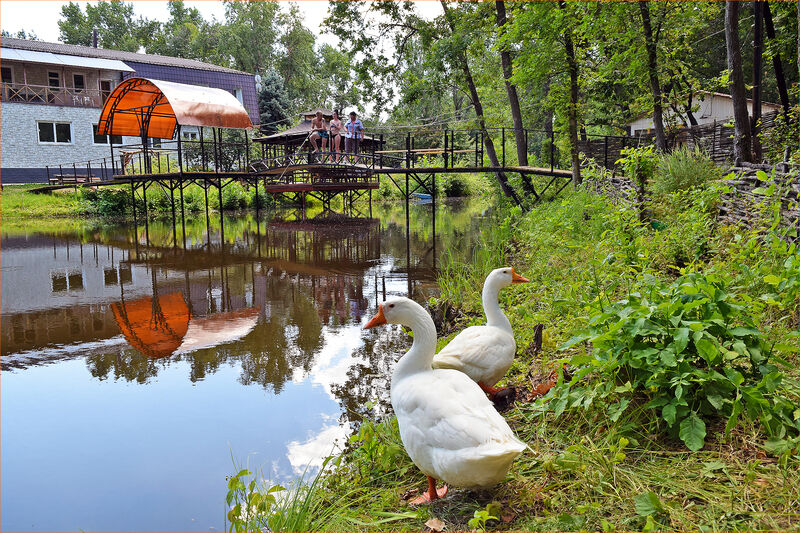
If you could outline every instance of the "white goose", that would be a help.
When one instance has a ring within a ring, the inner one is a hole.
[[[516,345],[510,322],[500,308],[498,299],[500,290],[513,283],[530,281],[516,272],[510,266],[492,270],[485,280],[482,295],[483,308],[487,319],[486,325],[468,327],[451,340],[434,358],[432,365],[435,368],[448,368],[461,371],[475,381],[492,399],[499,390],[493,387],[506,373],[512,364],[516,349]]]
[[[516,437],[504,419],[472,380],[462,373],[451,369],[431,369],[436,343],[436,330],[430,315],[418,304],[407,298],[396,297],[383,302],[377,314],[363,327],[367,329],[388,323],[404,325],[412,329],[414,341],[411,348],[398,362],[392,376],[391,385],[391,402],[398,420],[400,435],[405,448],[412,460],[428,478],[428,492],[411,503],[435,500],[447,493],[447,485],[436,491],[436,480],[440,479],[450,484],[463,487],[490,487],[503,480],[514,458],[527,447]]]

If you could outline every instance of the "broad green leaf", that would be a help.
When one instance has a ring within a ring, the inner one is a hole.
[[[771,275],[764,276],[763,280],[767,283],[773,285],[780,283],[781,279],[781,278],[773,274],[769,274]]]
[[[667,366],[672,367],[678,366],[675,355],[670,349],[665,349],[660,352],[660,356],[661,362]]]
[[[676,410],[676,406],[672,404],[666,404],[662,409],[662,416],[667,423],[671,426],[675,424]]]
[[[729,417],[725,427],[724,434],[726,438],[729,436],[730,432],[737,423],[739,414],[743,411],[743,406],[740,399],[738,397],[734,402],[732,407],[732,411],[730,417]]]
[[[743,327],[739,326],[734,328],[729,331],[732,335],[741,337],[751,335],[758,335],[759,333],[758,329],[747,327]]]
[[[693,451],[699,451],[704,445],[704,441],[706,434],[706,426],[702,419],[701,420],[693,410],[689,415],[681,421],[680,425],[679,436],[689,449]]]
[[[699,354],[710,364],[713,364],[716,360],[718,356],[718,350],[714,343],[708,339],[703,338],[698,341],[694,342]]]
[[[689,328],[679,328],[676,332],[674,336],[675,344],[675,353],[678,354],[682,352],[686,347],[688,343],[690,331]]]
[[[664,506],[657,495],[653,491],[648,491],[634,497],[635,508],[638,515],[643,516],[648,516],[665,512]]]
[[[609,417],[611,421],[616,422],[627,407],[631,401],[628,399],[622,399],[621,401],[613,405],[609,409]]]
[[[715,394],[708,394],[706,397],[709,402],[718,410],[722,408],[724,401],[721,395]]]

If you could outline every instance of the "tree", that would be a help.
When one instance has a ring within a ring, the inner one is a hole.
[[[653,100],[653,120],[655,135],[656,147],[663,152],[667,152],[667,145],[663,122],[662,94],[660,86],[655,37],[654,37],[650,19],[649,0],[639,0],[639,6],[641,15],[642,25],[648,61],[648,71]]]
[[[729,82],[729,88],[733,103],[735,124],[734,133],[734,158],[737,164],[743,161],[751,162],[752,158],[751,148],[750,127],[742,65],[742,59],[738,35],[739,17],[739,2],[734,0],[727,0],[725,14],[725,29]]]
[[[512,58],[509,50],[507,44],[502,41],[507,20],[504,0],[496,0],[495,5],[497,14],[496,19],[501,38],[500,52],[503,75],[510,107],[515,134],[515,138],[519,165],[528,167],[527,146],[522,117],[516,85],[513,84],[511,80],[513,75]]]
[[[454,15],[447,3],[447,0],[440,0],[444,13],[444,17],[453,35],[450,60],[455,68],[460,68],[463,73],[463,80],[467,85],[480,130],[482,131],[484,145],[491,164],[495,167],[500,167],[500,162],[497,157],[493,141],[487,129],[481,100],[470,69],[464,41],[459,38]],[[508,183],[507,177],[502,170],[495,173],[499,184],[505,195],[513,199],[518,205],[522,202]]]
[[[40,40],[36,34],[32,31],[28,31],[21,29],[13,34],[5,30],[0,31],[0,35],[3,37],[30,40]]]
[[[279,125],[290,125],[289,114],[289,107],[290,103],[289,98],[284,86],[282,76],[274,70],[269,70],[262,77],[261,83],[262,87],[258,95],[259,112],[261,125],[260,129],[263,134],[271,134],[279,131]]]
[[[225,10],[225,23],[221,31],[220,48],[223,53],[231,57],[234,68],[252,73],[264,71],[275,66],[279,33],[280,11],[281,7],[279,2],[261,2],[224,0]]]
[[[168,5],[170,16],[167,22],[163,24],[160,31],[153,37],[151,43],[147,48],[147,52],[175,57],[190,58],[194,59],[197,55],[196,44],[201,29],[205,22],[199,11],[195,8],[187,8],[182,0],[169,0]]]
[[[276,61],[278,70],[284,78],[284,83],[294,112],[299,112],[305,107],[315,107],[321,103],[321,89],[324,84],[318,69],[318,59],[315,53],[315,37],[303,24],[297,5],[290,4],[289,12],[280,16],[281,28],[280,35],[278,40],[280,52]]]
[[[58,23],[60,34],[60,40],[65,43],[91,46],[93,30],[97,30],[99,46],[105,48],[130,51],[138,51],[142,35],[139,31],[142,27],[147,25],[148,21],[134,16],[133,4],[124,2],[120,0],[110,0],[86,5],[86,13],[83,12],[79,4],[70,2],[62,7],[61,14],[62,19]]]

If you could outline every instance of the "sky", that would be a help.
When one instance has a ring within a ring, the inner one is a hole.
[[[8,32],[15,33],[20,30],[33,31],[41,40],[58,43],[59,31],[57,24],[60,18],[61,8],[68,1],[46,0],[1,0],[0,5],[0,27]],[[296,2],[304,18],[304,24],[318,36],[318,42],[323,43],[336,44],[338,38],[330,34],[322,34],[319,29],[323,20],[327,16],[328,6],[327,0],[301,0]],[[135,13],[149,19],[156,19],[163,22],[168,19],[167,0],[133,0]],[[187,7],[196,7],[207,20],[213,16],[220,21],[224,20],[224,7],[221,1],[208,0],[185,1]],[[437,15],[441,9],[439,2],[431,1],[419,1],[417,5],[422,15],[431,18]],[[80,0],[76,2],[85,10],[85,5],[90,2]]]

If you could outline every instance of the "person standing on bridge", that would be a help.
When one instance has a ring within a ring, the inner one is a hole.
[[[310,141],[312,145],[314,154],[318,154],[319,150],[317,146],[317,140],[322,138],[322,151],[326,151],[328,136],[327,126],[324,119],[322,111],[317,111],[315,117],[312,121],[311,127],[312,133],[310,137]]]
[[[338,164],[340,157],[342,135],[341,134],[343,127],[341,120],[340,121],[338,110],[334,110],[333,113],[332,119],[329,124],[330,128],[330,137],[331,147],[334,154],[334,161]]]
[[[350,120],[345,124],[346,136],[346,152],[356,155],[359,149],[359,144],[364,138],[364,130],[362,122],[358,119],[355,111],[350,111]]]

